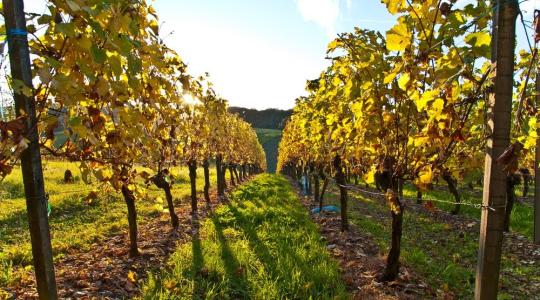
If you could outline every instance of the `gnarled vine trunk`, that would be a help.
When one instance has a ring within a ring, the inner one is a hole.
[[[460,207],[461,199],[459,193],[457,189],[457,181],[449,174],[451,173],[444,172],[442,175],[443,181],[444,179],[447,184],[448,188],[450,192],[454,197],[454,199],[456,203],[454,208],[451,213],[455,215],[459,213],[460,211]]]
[[[235,182],[233,168],[232,164],[230,164],[229,167],[230,181],[231,187],[234,186],[235,186]]]
[[[140,254],[138,249],[137,242],[137,237],[138,233],[137,226],[137,214],[135,204],[135,197],[132,191],[128,188],[128,183],[124,183],[121,188],[122,194],[127,206],[128,214],[129,235],[130,243],[129,256],[132,257],[138,256]]]
[[[224,190],[224,192],[227,188],[226,174],[227,168],[226,164],[222,163],[222,166],[220,174],[221,174],[223,188]]]
[[[336,182],[338,185],[340,192],[340,201],[341,209],[340,207],[341,219],[341,231],[345,231],[349,230],[348,218],[347,213],[348,195],[347,190],[345,186],[346,184],[346,180],[345,175],[343,171],[342,161],[340,156],[335,156],[333,163],[336,173],[335,178],[336,176]]]
[[[171,219],[171,224],[173,228],[179,228],[179,219],[175,212],[174,207],[173,199],[171,191],[171,185],[166,179],[166,174],[168,171],[164,170],[160,172],[155,176],[151,178],[155,186],[163,190],[165,194],[169,212]]]
[[[392,223],[391,248],[387,257],[387,261],[385,270],[380,280],[384,282],[391,281],[395,280],[399,275],[400,261],[399,262],[400,256],[401,242],[403,226],[403,206],[399,198],[397,191],[394,191],[396,195],[393,201],[395,201],[394,203],[399,209],[391,209]]]
[[[225,191],[222,175],[222,157],[221,155],[217,155],[216,160],[216,171],[218,196],[220,197],[224,196],[224,189]]]
[[[210,178],[209,167],[209,163],[208,159],[205,159],[203,163],[204,179],[205,183],[204,184],[204,196],[205,200],[209,205],[210,201],[210,196],[209,192],[210,186]]]
[[[319,199],[320,195],[320,187],[319,174],[315,173],[313,174],[314,190],[314,196],[313,198],[316,203]]]
[[[393,158],[386,157],[382,163],[383,169],[379,176],[379,188],[383,191],[387,193],[387,200],[389,203],[392,221],[391,245],[387,260],[386,266],[384,272],[378,280],[385,282],[394,280],[399,276],[401,244],[403,225],[403,218],[404,208],[399,195],[403,185],[403,181],[400,177],[393,176],[393,167],[394,162]]]
[[[513,174],[508,176],[507,177],[506,181],[507,189],[507,197],[506,195],[507,200],[505,209],[504,230],[505,232],[509,232],[510,223],[511,215],[515,201],[515,186],[520,183],[519,182],[519,177],[516,176],[518,175]]]
[[[323,184],[321,192],[318,200],[319,202],[319,210],[322,211],[324,197],[328,184],[328,178],[322,173],[324,172],[320,172],[320,176],[323,180]]]
[[[190,179],[191,197],[191,203],[192,213],[196,213],[198,209],[197,206],[197,201],[196,180],[196,173],[197,165],[195,161],[192,161],[188,163],[189,175]]]
[[[233,170],[236,180],[237,184],[239,184],[241,182],[238,171],[237,165],[233,165]]]

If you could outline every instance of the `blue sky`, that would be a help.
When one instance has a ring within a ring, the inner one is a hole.
[[[393,26],[394,20],[380,0],[156,0],[151,2],[160,16],[160,32],[169,46],[176,50],[188,64],[192,74],[197,75],[209,72],[217,93],[229,100],[231,105],[262,109],[267,108],[292,108],[296,97],[305,94],[304,90],[306,79],[315,79],[328,63],[324,58],[326,46],[338,32],[350,31],[356,26],[383,31]],[[28,11],[43,12],[44,0],[24,0]],[[540,8],[540,0],[524,0],[521,8],[528,11],[526,18],[532,19],[532,8]],[[522,26],[518,23],[518,48],[524,48],[526,44]],[[474,2],[471,0],[457,0],[461,3]]]
[[[209,71],[217,91],[234,105],[253,108],[292,108],[295,98],[303,94],[306,80],[316,78],[327,63],[324,58],[327,44],[338,32],[349,31],[358,25],[384,30],[392,25],[393,20],[379,0],[345,1],[333,0],[159,0],[153,2],[163,23],[161,30],[167,44],[178,50],[193,72],[198,73]],[[167,36],[170,31],[175,33]]]

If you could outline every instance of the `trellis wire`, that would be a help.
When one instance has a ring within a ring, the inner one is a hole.
[[[506,206],[494,206],[479,204],[463,202],[457,202],[431,198],[422,198],[421,201],[426,201],[442,203],[454,205],[462,205],[472,207],[478,209],[488,209],[494,211],[500,208],[506,208]],[[342,185],[335,182],[335,179],[332,179],[337,185],[346,189],[358,192],[365,194],[382,197],[386,195],[385,193],[377,192],[370,191],[362,189],[356,186],[350,185]],[[417,198],[399,197],[403,200],[414,201],[420,200]]]

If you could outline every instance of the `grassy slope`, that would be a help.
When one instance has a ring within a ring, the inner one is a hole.
[[[511,230],[517,232],[531,240],[533,239],[534,219],[534,211],[532,207],[519,203],[514,204],[511,217]],[[472,204],[482,204],[482,192],[481,188],[476,187],[472,192],[464,188],[460,192],[462,202]],[[446,191],[437,190],[433,190],[424,193],[424,197],[427,199],[433,199],[454,202],[454,199],[452,195]],[[479,220],[481,215],[481,211],[473,206],[461,205],[460,214]],[[416,198],[416,189],[410,185],[406,185],[404,189],[404,196],[410,198]],[[448,212],[452,211],[454,207],[452,204],[443,203],[437,202],[439,203],[434,203],[437,207]],[[521,195],[521,186],[518,186],[515,190],[516,195]]]
[[[262,174],[233,193],[231,203],[220,207],[211,218],[203,222],[199,236],[195,235],[191,243],[180,245],[177,251],[170,258],[167,269],[160,274],[150,276],[143,289],[145,299],[215,299],[310,299],[341,298],[346,297],[336,263],[331,260],[321,239],[317,228],[299,202],[285,179],[276,175]]]
[[[277,158],[279,142],[281,138],[281,134],[282,134],[281,130],[256,128],[257,135],[259,139],[259,141],[263,147],[265,151],[267,157],[268,173],[274,173],[276,168],[277,162]]]
[[[112,191],[103,191],[96,184],[88,186],[80,178],[80,173],[75,163],[44,161],[44,170],[46,191],[50,196],[52,211],[50,218],[52,241],[55,259],[62,257],[72,249],[87,250],[91,244],[102,239],[107,236],[127,232],[127,211],[124,201],[119,193]],[[31,265],[31,252],[30,241],[22,181],[20,170],[16,170],[1,183],[0,196],[0,289],[28,273],[23,271],[24,267]],[[146,196],[137,200],[137,206],[139,222],[144,222],[152,218],[159,217],[168,218],[168,214],[163,212],[165,206],[163,192],[151,185]],[[178,174],[172,191],[175,201],[186,201],[189,194],[189,179],[186,168],[178,168],[173,171]],[[93,187],[99,191],[99,198],[91,204],[86,204],[83,199]],[[63,184],[63,174],[67,167],[75,174],[75,184]],[[198,170],[198,190],[203,189],[202,170]],[[212,186],[214,183],[214,172],[212,168]]]

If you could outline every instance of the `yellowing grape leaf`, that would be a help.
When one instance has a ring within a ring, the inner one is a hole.
[[[433,100],[436,96],[438,93],[438,91],[430,90],[429,90],[422,94],[422,95],[416,102],[417,110],[420,111],[424,109],[427,105],[428,102]]]
[[[405,91],[410,80],[410,75],[407,73],[406,73],[402,75],[401,76],[398,80],[398,85],[401,89]]]
[[[366,183],[371,184],[375,183],[375,174],[377,170],[375,166],[372,166],[369,172],[364,175],[364,179]]]
[[[431,167],[427,166],[422,169],[419,173],[418,177],[415,181],[415,185],[421,189],[426,190],[428,186],[432,183],[434,176],[433,169],[432,171]]]
[[[482,31],[481,32],[477,32],[473,33],[470,34],[465,37],[465,42],[470,45],[474,47],[490,46],[491,42],[491,36],[488,32]]]
[[[386,33],[386,46],[388,50],[395,51],[403,51],[409,46],[411,41],[410,32],[409,32],[406,24],[400,22],[391,29]]]
[[[159,33],[159,28],[157,20],[152,20],[150,23],[150,27],[152,31],[153,31],[155,35],[158,35]]]
[[[392,72],[388,74],[387,74],[384,79],[384,84],[387,84],[393,81],[397,75],[397,72]]]
[[[441,113],[444,107],[444,100],[440,98],[438,98],[433,102],[432,106],[433,110],[438,113]]]
[[[406,0],[382,0],[382,2],[386,4],[387,8],[389,13],[394,14],[398,13],[401,9],[407,5],[406,2]]]
[[[137,282],[137,279],[138,277],[136,273],[130,270],[127,275],[127,278],[130,282],[135,283]]]

